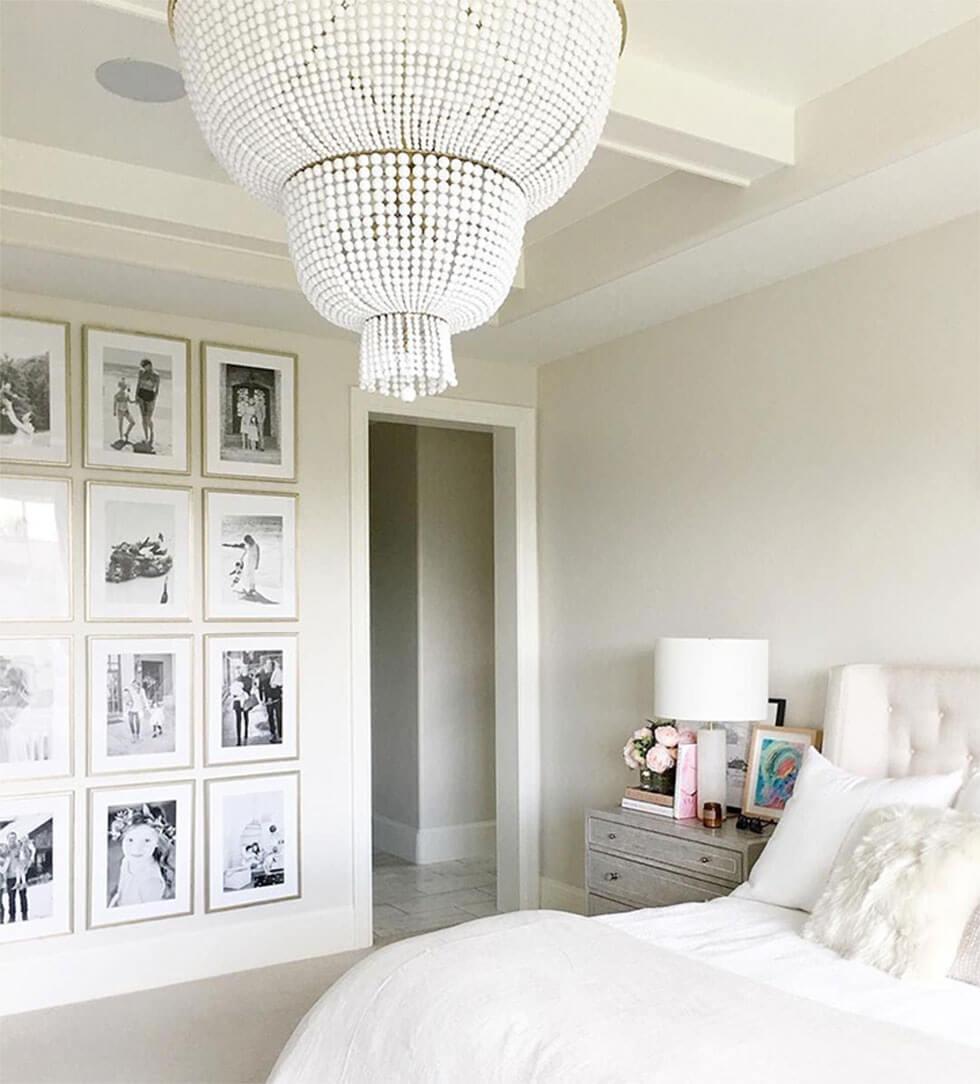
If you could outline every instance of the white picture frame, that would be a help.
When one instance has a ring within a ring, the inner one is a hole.
[[[82,327],[83,367],[84,462],[86,467],[179,474],[190,473],[190,343],[189,339],[90,325]]]
[[[205,679],[205,762],[206,766],[291,760],[298,756],[298,638],[295,634],[259,633],[243,636],[206,635],[204,639]]]
[[[144,783],[128,786],[97,788],[89,791],[88,929],[185,916],[193,913],[194,887],[194,784],[189,780],[148,785]]]
[[[0,729],[0,783],[63,777],[72,775],[72,753],[73,685],[71,637],[49,636],[28,637],[0,636],[0,713],[3,725]]]
[[[299,772],[281,774],[211,779],[207,781],[205,798],[207,861],[206,911],[211,912],[300,898],[300,813]]]
[[[201,342],[201,361],[204,385],[203,408],[204,476],[290,482],[296,482],[297,355],[211,342]]]
[[[99,775],[186,769],[193,766],[194,641],[192,636],[170,636],[112,637],[94,636],[88,638],[88,759],[90,775]]]
[[[0,463],[12,463],[69,466],[71,459],[71,418],[70,325],[66,322],[14,313],[2,313],[0,317]]]
[[[204,493],[205,619],[210,620],[262,621],[292,621],[298,618],[297,577],[297,525],[298,499],[296,494],[256,493],[208,489]]]
[[[3,898],[4,921],[0,925],[0,944],[4,944],[71,933],[73,929],[73,795],[65,793],[46,793],[26,796],[0,796],[0,839],[10,853],[9,836],[15,836],[19,859],[23,864],[24,888],[15,890],[15,903],[11,902],[9,891],[5,889]],[[16,921],[10,921],[10,906],[16,906]]]
[[[186,621],[192,618],[193,561],[191,488],[90,481],[86,485],[87,553],[86,557],[87,609],[89,621]]]
[[[71,621],[73,608],[71,527],[72,483],[66,479],[5,475],[0,493],[0,621],[30,622],[35,621]]]

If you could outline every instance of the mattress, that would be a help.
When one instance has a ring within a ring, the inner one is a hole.
[[[980,1048],[980,988],[950,979],[935,983],[920,983],[896,979],[866,965],[844,960],[829,950],[804,940],[800,935],[807,914],[748,900],[727,897],[706,902],[604,916],[595,920],[641,940],[797,996],[838,1009]]]

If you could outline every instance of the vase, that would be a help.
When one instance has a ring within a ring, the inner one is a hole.
[[[640,789],[654,793],[673,795],[675,787],[676,766],[663,773],[658,773],[648,769],[640,769]]]

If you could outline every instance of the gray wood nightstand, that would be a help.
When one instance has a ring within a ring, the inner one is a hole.
[[[729,817],[719,830],[706,829],[696,820],[680,821],[621,809],[589,811],[586,830],[586,877],[589,916],[679,903],[703,901],[726,895],[743,882],[771,836],[772,828],[765,829],[762,835],[736,829],[734,816]]]

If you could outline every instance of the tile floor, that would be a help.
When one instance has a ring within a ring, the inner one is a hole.
[[[379,946],[419,934],[496,914],[496,868],[494,859],[465,859],[423,866],[415,866],[397,857],[377,851],[373,856],[374,922],[375,945]]]

